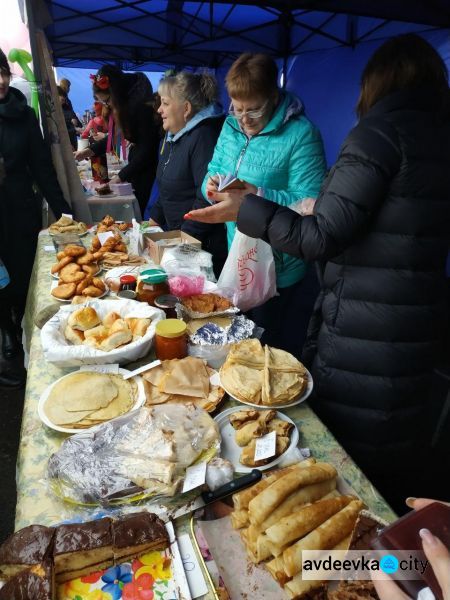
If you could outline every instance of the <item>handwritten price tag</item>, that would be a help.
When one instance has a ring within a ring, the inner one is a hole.
[[[275,455],[276,451],[276,433],[277,432],[273,431],[261,437],[256,439],[254,460],[257,461],[269,458]]]
[[[194,549],[188,533],[178,537],[178,544],[185,572],[192,598],[194,599],[202,596],[208,593],[208,589],[206,585],[204,577]]]
[[[206,477],[206,462],[202,462],[191,466],[186,469],[186,474],[182,492],[183,493],[187,492],[204,484]]]
[[[110,374],[119,374],[119,364],[106,364],[104,365],[85,365],[80,367],[79,371],[90,371],[99,373]]]
[[[62,217],[67,217],[69,219],[73,220],[73,216],[72,214],[68,214],[62,213]]]
[[[56,251],[54,246],[52,245],[45,245],[44,247],[44,251],[50,253],[55,253]]]
[[[103,246],[106,241],[111,237],[114,237],[114,233],[110,231],[108,232],[106,232],[98,233],[98,237],[101,244]]]

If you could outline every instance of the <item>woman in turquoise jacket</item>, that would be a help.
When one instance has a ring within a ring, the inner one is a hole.
[[[293,94],[279,90],[277,84],[278,72],[275,62],[267,55],[246,53],[242,55],[232,66],[226,77],[227,89],[232,102],[229,115],[224,124],[203,184],[203,193],[208,200],[214,201],[217,192],[218,175],[233,174],[245,183],[245,190],[233,190],[228,193],[243,195],[253,193],[284,206],[290,206],[302,199],[317,197],[326,171],[324,152],[320,132],[307,118],[301,101]],[[299,355],[305,338],[307,326],[318,287],[313,268],[308,266],[300,259],[274,251],[278,291],[280,295],[251,311],[251,316],[258,324],[266,329],[265,341],[271,345],[281,347]],[[228,243],[230,248],[236,229],[236,223],[227,223]],[[296,327],[292,331],[292,321],[295,317]]]

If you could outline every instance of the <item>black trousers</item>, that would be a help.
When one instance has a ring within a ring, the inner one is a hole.
[[[262,305],[249,311],[247,314],[256,324],[265,329],[261,342],[287,351],[300,359],[307,332],[308,325],[319,290],[319,284],[314,266],[309,264],[304,278],[291,286],[278,289],[279,296],[274,297]]]

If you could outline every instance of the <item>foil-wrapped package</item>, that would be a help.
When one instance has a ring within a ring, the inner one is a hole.
[[[198,329],[195,334],[191,336],[191,343],[197,345],[224,345],[237,342],[252,337],[256,327],[255,323],[243,315],[239,315],[234,318],[230,326],[224,328],[212,323],[207,323]]]

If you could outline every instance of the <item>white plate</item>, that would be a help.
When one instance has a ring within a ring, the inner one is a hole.
[[[77,232],[75,231],[65,232],[61,232],[55,233],[48,231],[49,235],[52,237],[59,235],[64,235],[64,233],[68,233],[77,235],[80,237],[82,237],[88,234],[89,233],[89,229],[88,229],[82,233]]]
[[[51,422],[44,411],[45,402],[46,402],[52,389],[57,383],[75,372],[74,370],[73,372],[60,378],[48,387],[41,396],[38,405],[38,414],[42,422],[50,428],[59,432],[72,434],[87,431],[92,428],[78,429],[72,429],[56,425]],[[141,407],[145,403],[146,399],[144,387],[141,377],[135,375],[134,379],[138,387],[138,391],[137,398],[135,403],[129,412]],[[130,372],[125,369],[119,368],[119,375],[126,375]]]
[[[286,451],[272,461],[262,466],[256,467],[247,467],[241,464],[239,460],[241,453],[244,448],[237,445],[235,441],[235,435],[236,431],[229,422],[229,416],[237,411],[246,410],[240,407],[232,407],[222,412],[214,419],[218,424],[221,436],[221,457],[230,461],[234,466],[236,472],[241,473],[246,473],[251,471],[255,468],[261,470],[265,470],[271,468],[279,463],[286,452],[292,448],[296,447],[299,441],[299,433],[296,425],[291,419],[282,413],[277,411],[277,418],[295,425],[290,434],[290,444]],[[257,407],[261,410],[268,410],[267,408]]]
[[[106,296],[109,292],[110,291],[107,285],[105,283],[105,291],[99,296],[95,297],[87,296],[86,298],[87,300],[100,299]],[[72,302],[72,298],[68,299],[60,299],[50,294],[52,299],[64,303],[70,303]],[[52,280],[51,290],[58,286],[58,281],[60,280]]]
[[[270,409],[289,408],[294,406],[304,401],[309,397],[312,392],[313,388],[313,379],[311,373],[306,369],[308,379],[306,388],[299,397],[290,403],[286,404],[269,405],[257,404],[245,401],[238,398],[228,391],[221,381],[220,385],[230,397],[240,403],[257,408],[262,409]]]
[[[59,280],[59,276],[58,273],[52,273],[50,272],[52,278],[58,280]],[[101,273],[102,269],[100,266],[99,269],[95,275],[93,275],[94,277],[97,276]],[[70,263],[68,264],[73,264],[71,263]]]

